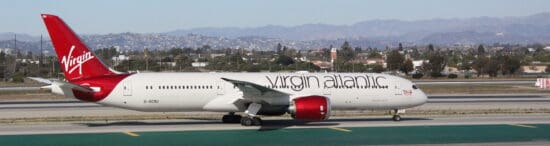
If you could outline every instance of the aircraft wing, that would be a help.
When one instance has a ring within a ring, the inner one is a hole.
[[[245,81],[228,79],[229,78],[221,78],[224,80],[231,83],[235,86],[241,91],[243,92],[243,98],[246,100],[258,103],[263,102],[273,105],[287,105],[288,103],[288,98],[290,94],[276,90],[265,87],[257,84]]]

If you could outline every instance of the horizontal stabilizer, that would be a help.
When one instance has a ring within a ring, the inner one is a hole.
[[[50,85],[53,83],[52,81],[47,79],[36,77],[28,77],[29,79],[42,83]]]

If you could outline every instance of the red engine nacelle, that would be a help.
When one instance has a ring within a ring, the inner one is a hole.
[[[289,109],[290,114],[291,114],[294,119],[313,121],[319,121],[328,119],[330,115],[331,108],[330,101],[327,97],[321,96],[307,96],[303,97],[295,98],[291,103]]]

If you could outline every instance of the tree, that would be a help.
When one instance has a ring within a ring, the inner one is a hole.
[[[485,72],[486,67],[489,62],[489,58],[488,58],[484,56],[478,56],[474,62],[473,63],[472,68],[477,71],[477,75],[478,77],[485,73],[486,71]]]
[[[478,49],[478,55],[484,55],[486,52],[484,46],[481,44],[479,45],[477,51]]]
[[[282,46],[279,42],[276,47],[276,52],[277,54],[281,54],[283,46],[282,48]]]
[[[118,56],[119,55],[115,47],[112,47],[108,48],[104,48],[96,50],[95,50],[94,54],[100,58],[100,59],[105,61],[106,65],[111,66],[112,64],[112,62],[107,60],[111,60],[114,56]]]
[[[5,51],[0,51],[0,65],[4,65],[5,63],[6,57],[6,53],[3,52]]]
[[[415,47],[413,48],[412,49],[412,53],[409,55],[413,58],[415,58],[415,59],[420,57],[421,56],[419,50]]]
[[[382,57],[379,51],[377,50],[379,49],[373,48],[375,49],[370,49],[367,57],[370,58],[380,58]]]
[[[435,77],[440,77],[441,75],[441,73],[447,65],[447,61],[445,57],[442,52],[438,51],[429,55],[428,56],[428,62],[424,62],[423,65],[423,69],[431,74],[430,75],[430,76]]]
[[[402,64],[403,64],[404,60],[404,56],[399,53],[399,51],[395,50],[391,50],[387,57],[387,66],[388,70],[392,71],[400,69]]]
[[[353,50],[357,53],[361,53],[362,52],[362,48],[360,47],[355,47],[355,50]]]
[[[460,70],[467,70],[467,71],[472,69],[473,62],[475,61],[475,57],[474,52],[473,54],[470,50],[469,52],[465,53],[464,52],[460,58],[459,64],[458,67]]]
[[[354,50],[346,40],[341,47],[341,49],[342,50],[338,51],[338,59],[340,59],[344,61],[345,62],[347,62],[353,59],[355,56],[356,55]]]
[[[414,65],[412,61],[413,60],[407,59],[402,66],[401,65],[400,71],[406,74],[407,76],[408,74],[408,73],[414,70]]]
[[[179,48],[174,48],[176,47],[172,48],[169,50],[168,49],[168,54],[172,55],[173,56],[177,56],[181,54],[183,54],[183,49]]]
[[[276,60],[275,62],[278,64],[285,66],[287,66],[295,63],[295,62],[291,57],[284,55],[280,55]]]
[[[489,59],[484,69],[485,72],[491,77],[496,77],[498,76],[498,72],[500,69],[500,64],[498,60],[497,59],[489,58]]]
[[[428,53],[434,52],[435,50],[434,46],[432,45],[434,44],[429,44],[428,47]]]
[[[180,71],[185,68],[188,67],[190,67],[192,62],[193,62],[193,60],[187,56],[185,55],[177,55],[179,56],[175,56],[174,59],[176,63],[176,67],[177,66],[179,71]]]
[[[376,64],[372,66],[372,72],[379,73],[384,72],[382,71],[386,71],[385,70],[383,66],[379,64]]]
[[[521,59],[519,56],[513,55],[514,56],[508,55],[502,55],[504,56],[499,56],[498,62],[500,63],[501,71],[502,75],[510,75],[515,74],[520,70],[522,63],[521,64]]]

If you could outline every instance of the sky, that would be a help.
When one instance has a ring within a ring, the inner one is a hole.
[[[495,17],[525,16],[543,12],[550,12],[550,0],[544,0],[269,0],[135,0],[0,0],[0,33],[5,32],[23,33],[33,35],[47,34],[40,18],[40,13],[46,13],[58,15],[78,33],[87,34],[102,34],[126,32],[147,33],[165,32],[180,29],[186,29],[206,27],[257,27],[269,25],[295,26],[305,24],[317,24],[350,25],[358,22],[378,19],[421,20],[439,18],[465,18],[486,16]]]

